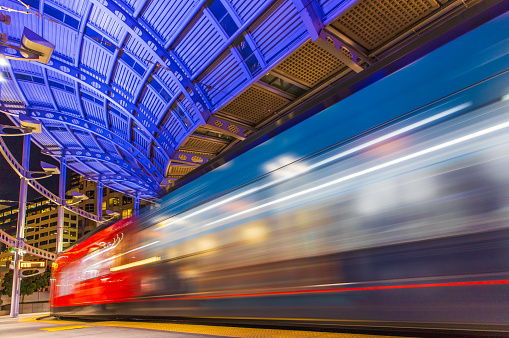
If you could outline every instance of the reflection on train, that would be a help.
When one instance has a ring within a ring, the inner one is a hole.
[[[94,234],[59,257],[55,265],[52,286],[51,310],[54,315],[104,315],[303,319],[367,325],[417,323],[441,327],[470,324],[491,328],[507,324],[509,292],[509,101],[503,99],[478,107],[464,95],[461,101],[453,97],[437,104],[442,110],[426,110],[356,140],[296,161],[213,199],[175,215],[161,208],[158,223],[152,224],[135,219],[122,221]],[[477,86],[490,87],[489,81]]]

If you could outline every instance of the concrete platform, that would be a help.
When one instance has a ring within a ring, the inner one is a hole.
[[[182,338],[205,337],[304,337],[335,338],[356,338],[385,337],[359,334],[336,333],[270,329],[218,326],[149,322],[108,321],[92,322],[59,320],[53,317],[49,317],[49,313],[40,313],[36,314],[24,314],[15,319],[8,316],[0,316],[0,337],[5,338],[32,337],[119,337],[123,338],[162,337]]]

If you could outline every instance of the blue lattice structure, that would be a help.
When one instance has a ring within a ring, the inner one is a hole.
[[[2,0],[0,4],[11,11],[11,25],[0,25],[10,44],[19,44],[25,26],[56,46],[48,64],[11,60],[9,66],[2,69],[1,109],[10,113],[13,123],[19,124],[16,114],[25,113],[42,122],[44,131],[31,138],[45,153],[58,159],[65,155],[68,167],[91,180],[100,181],[112,189],[148,200],[156,199],[176,180],[282,117],[329,85],[349,78],[395,51],[400,46],[417,37],[415,33],[433,26],[443,15],[462,12],[461,2],[426,0],[397,1],[379,0],[259,0],[185,0],[124,0],[28,0],[22,1]]]

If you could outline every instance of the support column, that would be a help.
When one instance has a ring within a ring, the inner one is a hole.
[[[139,214],[139,208],[140,206],[139,201],[139,197],[135,196],[134,199],[134,216],[138,216]]]
[[[63,242],[64,226],[65,210],[63,205],[59,205],[58,208],[57,231],[56,245],[56,249],[57,255],[63,251]],[[65,157],[61,157],[60,166],[59,189],[59,197],[65,204],[65,196],[66,174],[66,161]]]
[[[96,199],[96,213],[98,217],[102,218],[103,214],[102,206],[103,202],[103,183],[99,181],[97,182]],[[98,226],[102,223],[98,222],[97,221],[97,226]]]
[[[22,177],[20,181],[19,206],[17,229],[16,237],[18,241],[15,250],[13,278],[11,298],[11,306],[10,317],[16,318],[19,314],[20,288],[21,283],[20,272],[20,263],[23,257],[22,249],[24,240],[26,212],[27,190],[27,181],[26,177]],[[31,134],[24,135],[22,165],[24,170],[27,172],[29,171],[29,164],[30,150]]]

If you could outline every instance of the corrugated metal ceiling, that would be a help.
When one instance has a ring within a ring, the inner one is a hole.
[[[31,13],[40,12],[42,16],[10,12],[12,22],[11,26],[0,25],[1,32],[6,33],[10,44],[19,44],[24,26],[29,28],[56,45],[51,61],[47,65],[10,60],[10,67],[2,69],[3,79],[1,101],[3,108],[14,111],[18,108],[41,120],[46,132],[34,136],[34,141],[45,150],[60,147],[120,156],[128,167],[142,167],[156,184],[150,185],[135,183],[141,177],[125,167],[90,158],[80,161],[80,155],[74,155],[71,168],[83,175],[102,175],[116,171],[136,179],[128,182],[104,181],[110,188],[139,193],[140,198],[153,199],[159,196],[161,188],[197,167],[195,163],[186,164],[173,155],[178,151],[215,156],[254,133],[262,126],[273,121],[295,101],[306,97],[322,84],[332,79],[346,78],[377,60],[374,50],[388,43],[397,43],[400,35],[429,17],[457,5],[452,1],[418,0],[319,0],[315,1],[299,0],[213,0],[208,1],[154,0],[27,0]],[[331,34],[342,44],[333,46],[337,51],[325,50],[319,39],[328,42],[325,34]],[[3,0],[2,5],[22,12],[25,8],[16,0]],[[342,61],[341,54],[360,57],[351,61],[363,67],[350,67]],[[57,127],[56,118],[63,122]]]

